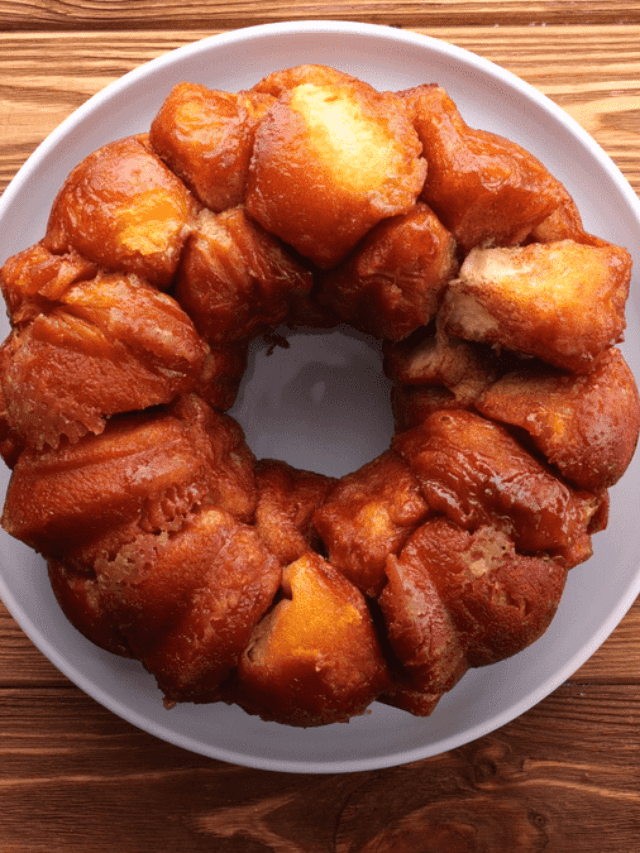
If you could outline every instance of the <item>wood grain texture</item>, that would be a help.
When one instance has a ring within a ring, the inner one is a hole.
[[[276,21],[315,19],[354,20],[410,28],[464,25],[489,26],[497,23],[524,26],[534,24],[628,24],[640,22],[640,11],[637,4],[608,0],[596,4],[590,0],[537,0],[527,3],[516,0],[492,0],[485,2],[470,0],[441,0],[437,2],[372,2],[368,0],[329,2],[322,0],[308,0],[292,4],[284,0],[269,0],[259,3],[248,0],[219,0],[215,4],[202,0],[194,0],[177,4],[164,0],[53,0],[3,0],[0,4],[0,28],[7,30],[61,30],[122,29],[127,27],[136,30],[222,27],[233,28]]]
[[[186,752],[133,728],[83,694],[42,656],[0,603],[0,853],[201,853],[474,853],[631,853],[640,847],[640,600],[596,654],[566,683],[519,719],[467,746],[410,765],[373,772],[323,776],[282,774],[236,767]],[[164,0],[0,0],[0,192],[37,145],[72,111],[105,85],[154,57],[192,41],[236,27],[278,20],[312,18],[352,19],[403,27],[443,39],[491,59],[534,85],[571,114],[615,160],[636,191],[640,193],[640,3],[553,0],[486,2],[305,3],[201,2],[169,3]]]
[[[419,30],[479,54],[523,78],[559,104],[588,131],[620,167],[636,192],[640,192],[640,24],[608,28],[609,36],[604,42],[597,28],[587,26],[531,28],[512,27],[474,28],[466,27]],[[203,37],[216,34],[217,30],[186,30],[172,33],[150,32],[143,37],[137,32],[44,33],[32,34],[0,33],[0,191],[8,182],[36,146],[76,108],[110,82],[155,57]]]
[[[152,853],[175,850],[256,853],[270,850],[279,853],[432,853],[531,853],[545,850],[566,853],[631,853],[640,838],[640,757],[636,714],[640,687],[600,687],[587,693],[578,686],[565,685],[544,703],[492,735],[448,753],[416,763],[376,772],[321,776],[252,771],[193,755],[135,730],[81,694],[62,690],[0,690],[0,851],[27,853]],[[27,802],[31,820],[24,820]]]

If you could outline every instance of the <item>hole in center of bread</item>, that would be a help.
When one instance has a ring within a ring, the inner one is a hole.
[[[248,444],[259,459],[270,458],[280,459],[296,467],[340,478],[373,459],[388,448],[394,431],[390,400],[391,382],[383,375],[381,349],[378,342],[347,327],[329,331],[280,329],[277,334],[286,339],[286,343],[276,336],[270,341],[259,339],[252,343],[248,366],[235,404],[229,412],[243,427]]]

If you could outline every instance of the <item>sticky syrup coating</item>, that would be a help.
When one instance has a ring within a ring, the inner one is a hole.
[[[458,271],[458,265],[455,240],[426,205],[418,203],[407,213],[384,219],[370,231],[346,259],[321,277],[318,298],[321,303],[331,308],[341,319],[360,331],[385,340],[402,340],[417,329],[429,324],[436,315],[446,286]]]
[[[415,126],[429,164],[428,173],[421,197],[433,209],[466,253],[475,246],[489,244],[508,246],[520,243],[557,208],[565,197],[562,186],[532,154],[513,142],[491,132],[469,127],[446,91],[438,85],[424,85],[402,93],[415,113]]]
[[[179,178],[149,149],[147,136],[141,135],[112,142],[87,157],[70,173],[53,204],[44,240],[45,246],[55,254],[74,250],[88,259],[110,270],[136,273],[155,286],[165,289],[170,285],[180,259],[180,255],[198,209],[197,202]]]
[[[313,286],[313,275],[286,252],[280,242],[247,216],[243,207],[239,206],[215,215],[207,210],[201,214],[184,252],[176,281],[176,298],[193,319],[200,334],[213,346],[246,341],[277,326],[287,318],[293,297],[307,295]]]
[[[247,173],[252,153],[255,130],[274,98],[257,92],[228,93],[209,89],[203,85],[184,82],[174,87],[151,124],[149,135],[149,144],[174,173],[178,175],[201,203],[213,212],[220,212],[241,204],[244,198]]]
[[[423,185],[427,168],[416,132],[402,106],[394,96],[378,92],[366,83],[340,76],[327,82],[310,79],[284,91],[270,108],[256,132],[253,154],[249,169],[245,204],[250,215],[266,228],[322,268],[334,267],[378,221],[386,217],[406,212],[415,203]]]
[[[520,651],[541,636],[557,608],[568,571],[591,556],[593,535],[608,525],[609,487],[620,479],[635,450],[640,422],[637,387],[619,345],[632,268],[627,251],[587,232],[569,191],[532,155],[510,140],[466,124],[448,93],[434,83],[397,93],[383,92],[335,68],[305,65],[272,73],[248,90],[230,94],[188,82],[174,86],[146,134],[110,142],[75,167],[54,201],[44,239],[6,261],[0,275],[12,331],[0,349],[0,452],[13,471],[2,516],[3,528],[44,555],[54,594],[73,625],[99,647],[138,660],[152,673],[168,708],[179,702],[234,702],[253,715],[293,726],[323,726],[363,714],[374,700],[426,717],[470,667],[486,665]],[[239,423],[228,415],[248,361],[248,344],[257,334],[284,345],[287,326],[331,329],[343,322],[381,341],[397,429],[389,449],[341,480],[253,456]]]
[[[475,402],[476,409],[484,415],[528,431],[535,445],[549,462],[557,466],[565,478],[580,488],[596,492],[614,486],[629,465],[635,449],[640,420],[640,405],[635,380],[619,349],[611,348],[598,362],[595,368],[587,375],[572,375],[541,365],[510,372],[483,392]]]
[[[419,483],[409,467],[395,451],[389,450],[355,472],[342,478],[328,494],[324,503],[314,514],[314,525],[327,549],[330,562],[364,593],[377,599],[385,584],[385,564],[388,556],[398,552],[414,528],[429,512],[429,507],[421,493]]]
[[[255,466],[255,476],[258,498],[255,513],[255,524],[262,538],[285,566],[312,550],[318,551],[323,545],[318,532],[315,513],[318,507],[322,506],[338,481],[334,478],[310,471],[297,469],[280,460],[262,459]]]
[[[239,664],[239,675],[244,705],[251,711],[287,724],[311,726],[343,721],[363,712],[382,691],[387,681],[387,671],[365,599],[347,579],[317,554],[309,553],[287,566],[283,571],[284,597],[256,628]]]
[[[446,292],[443,310],[445,330],[454,336],[487,343],[521,353],[535,356],[557,367],[577,373],[588,372],[605,350],[622,340],[625,324],[624,310],[629,291],[631,260],[627,250],[613,245],[593,246],[565,240],[559,242],[504,248],[475,248],[465,257],[459,276]]]
[[[415,473],[431,509],[444,515],[464,529],[473,530],[484,525],[494,526],[511,537],[520,551],[529,553],[571,547],[580,541],[598,507],[598,499],[590,493],[571,489],[531,454],[501,425],[485,419],[472,412],[452,409],[433,413],[420,426],[396,436],[393,445]]]
[[[31,249],[11,260],[12,269],[3,276],[3,288],[14,308],[15,327],[0,348],[0,369],[7,419],[26,445],[38,448],[57,446],[63,438],[75,440],[90,432],[100,434],[110,416],[169,403],[177,396],[193,390],[204,369],[208,348],[177,301],[135,276],[82,268],[82,276],[92,274],[92,278],[73,278],[67,285],[68,271],[76,271],[72,262],[50,254],[42,247],[37,247],[38,267],[44,273],[37,290],[24,293],[21,276],[35,254]]]

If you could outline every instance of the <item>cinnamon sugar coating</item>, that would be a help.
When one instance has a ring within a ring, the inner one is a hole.
[[[639,391],[621,348],[632,265],[629,251],[587,231],[569,191],[520,145],[466,123],[448,93],[433,83],[402,92],[382,92],[336,68],[303,65],[274,72],[248,90],[230,94],[185,81],[173,87],[146,134],[108,143],[76,166],[55,198],[43,240],[7,259],[0,273],[12,331],[0,348],[0,454],[13,470],[1,518],[3,529],[43,554],[58,604],[78,631],[108,652],[137,659],[155,678],[165,704],[227,702],[272,722],[305,727],[345,722],[377,701],[426,717],[469,668],[492,664],[527,647],[544,633],[557,609],[569,570],[591,557],[593,536],[608,525],[609,493],[631,462],[640,429]],[[396,433],[384,453],[339,480],[271,459],[256,459],[238,422],[229,415],[247,364],[248,345],[257,335],[284,345],[287,327],[335,328],[344,322],[381,343],[384,371],[391,381]]]

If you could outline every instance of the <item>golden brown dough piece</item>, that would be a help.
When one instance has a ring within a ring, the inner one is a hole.
[[[150,150],[145,136],[135,136],[110,143],[90,155],[72,170],[56,198],[51,211],[44,244],[51,252],[58,254],[74,250],[88,259],[110,270],[136,274],[161,289],[168,288],[176,271],[183,245],[191,229],[198,205],[179,178]]]
[[[95,542],[115,528],[134,522],[143,529],[164,528],[189,513],[206,495],[206,459],[194,449],[184,426],[175,418],[165,415],[152,417],[136,414],[112,420],[100,436],[88,436],[73,445],[55,450],[38,452],[27,448],[19,458],[10,481],[2,519],[2,526],[14,536],[42,553],[63,558],[79,546]]]
[[[194,448],[182,423],[175,418],[164,414],[153,417],[137,414],[112,420],[100,436],[88,436],[74,444],[60,449],[38,452],[27,448],[18,459],[8,489],[2,520],[5,529],[40,552],[63,559],[72,551],[100,540],[114,529],[129,525],[133,519],[140,529],[168,529],[174,521],[180,523],[207,494],[206,459]]]
[[[259,460],[255,467],[256,486],[258,490],[258,500],[255,512],[255,522],[256,528],[273,553],[277,555],[283,565],[293,562],[310,550],[319,550],[322,544],[313,523],[314,513],[324,502],[328,494],[337,481],[333,478],[313,472],[296,469],[282,461],[270,459]]]
[[[59,561],[50,561],[49,570],[55,593],[72,623],[105,649],[138,658],[156,678],[168,704],[183,701],[215,701],[219,685],[233,669],[255,625],[269,607],[282,576],[279,562],[268,550],[255,530],[224,512],[211,507],[190,518],[175,534],[141,533],[113,556],[96,560],[93,573],[72,572]]]
[[[387,635],[394,652],[415,691],[439,696],[453,688],[469,667],[466,656],[466,645],[432,580],[423,553],[417,552],[414,541],[424,528],[420,528],[399,556],[391,555],[387,561],[386,572],[388,579],[379,600],[384,617]]]
[[[391,402],[396,434],[419,426],[432,414],[444,409],[468,408],[467,404],[456,398],[455,394],[445,387],[436,385],[412,386],[395,385],[391,392]]]
[[[311,273],[288,255],[277,239],[247,217],[241,206],[216,215],[205,210],[199,217],[193,234],[185,247],[176,285],[176,298],[193,320],[198,330],[212,346],[220,346],[229,342],[245,341],[278,325],[287,317],[293,294],[303,296],[311,290],[313,279]]]
[[[284,597],[258,625],[239,663],[240,703],[249,712],[289,725],[313,726],[346,721],[352,716],[364,713],[369,704],[381,693],[388,681],[388,675],[370,615],[363,596],[351,583],[318,555],[310,552],[283,570]]]
[[[401,93],[415,116],[414,123],[428,163],[428,174],[421,197],[435,212],[466,253],[473,247],[488,244],[506,246],[518,244],[561,203],[566,194],[563,187],[533,155],[516,144],[490,132],[470,128],[462,118],[456,106],[443,88],[435,85],[425,85]]]
[[[640,427],[640,403],[634,378],[620,351],[613,348],[604,354],[590,373],[583,375],[565,374],[551,368],[522,369],[508,374],[485,391],[475,403],[477,410],[488,417],[522,428],[530,434],[535,445],[551,464],[556,465],[565,477],[579,487],[595,492],[608,488],[616,483],[629,465],[637,444]]]
[[[544,243],[557,242],[568,239],[578,243],[596,246],[607,246],[606,241],[585,231],[580,212],[575,202],[566,189],[562,186],[561,201],[558,207],[534,229],[527,238],[527,242]]]
[[[223,347],[211,347],[206,354],[202,370],[194,387],[193,391],[213,409],[223,412],[230,408],[235,402],[242,379],[247,366],[248,352],[248,343],[240,343],[236,345],[228,344]]]
[[[421,146],[404,108],[397,99],[349,76],[333,72],[328,79],[309,78],[284,91],[270,108],[256,131],[253,155],[249,169],[245,202],[249,215],[322,268],[333,267],[381,219],[408,211],[416,201],[426,174],[426,162],[420,158]]]
[[[81,573],[59,560],[51,558],[48,562],[48,576],[53,592],[60,607],[71,624],[85,637],[100,648],[122,657],[135,658],[127,640],[121,632],[111,613],[105,606],[100,585],[93,572],[89,570]]]
[[[176,301],[132,275],[99,272],[93,278],[75,283],[53,296],[46,287],[23,300],[18,316],[33,315],[31,319],[13,330],[0,349],[0,383],[3,389],[7,425],[32,447],[56,446],[64,435],[73,442],[88,432],[99,433],[104,429],[107,418],[118,413],[141,410],[167,402],[195,388],[204,367],[207,349],[190,320]]]
[[[315,64],[303,64],[296,66],[271,72],[252,87],[252,91],[268,95],[274,98],[278,98],[303,84],[309,84],[323,88],[339,87],[345,85],[349,85],[357,88],[363,83],[351,75],[332,67]]]
[[[180,177],[201,203],[216,213],[243,203],[246,179],[256,127],[273,100],[271,96],[255,92],[241,92],[236,94],[212,90],[202,85],[181,82],[173,88],[151,125],[149,136],[150,145],[176,175]]]
[[[208,502],[244,521],[252,518],[257,498],[253,473],[255,459],[246,445],[239,425],[229,417],[215,412],[191,395],[178,401],[169,412],[137,413],[112,419],[102,434],[81,438],[76,444],[39,452],[29,447],[19,456],[9,485],[2,520],[4,529],[42,553],[65,560],[75,559],[90,566],[100,554],[116,551],[140,531],[171,531],[179,528],[190,515]]]
[[[607,349],[621,340],[625,326],[624,310],[630,286],[631,260],[627,250],[610,244],[591,246],[567,240],[548,244],[531,244],[521,247],[472,250],[463,263],[458,278],[451,283],[445,295],[443,327],[449,334],[536,356],[553,365],[576,373],[589,371],[598,357]]]
[[[432,414],[422,425],[395,437],[393,443],[419,480],[422,492],[432,510],[443,514],[465,529],[472,530],[484,525],[494,526],[512,539],[518,551],[529,552],[565,550],[569,561],[573,547],[580,547],[600,503],[597,496],[571,489],[525,450],[502,425],[491,422],[472,412],[452,409]]]
[[[361,331],[380,339],[402,340],[420,327],[427,325],[436,315],[445,286],[458,270],[455,240],[425,204],[418,204],[407,213],[384,220],[371,230],[344,262],[322,276],[318,297],[320,302],[330,307],[341,319]]]
[[[25,444],[24,440],[17,431],[10,426],[3,387],[0,381],[0,455],[9,469],[13,469],[21,452],[24,450]]]
[[[269,607],[280,584],[281,574],[280,563],[264,544],[256,530],[215,509],[208,509],[196,516],[174,539],[170,538],[166,550],[159,553],[159,561],[151,567],[150,587],[156,588],[159,574],[168,574],[169,587],[167,600],[171,602],[175,594],[175,575],[182,572],[193,585],[177,618],[171,619],[167,631],[159,630],[156,637],[138,616],[138,643],[133,640],[130,627],[126,629],[127,636],[145,665],[155,675],[168,703],[183,701],[208,702],[216,699],[218,687],[236,665],[257,623]],[[136,602],[127,595],[126,600],[129,611]],[[158,611],[155,604],[148,609],[153,613]]]
[[[258,495],[254,472],[256,459],[246,442],[242,428],[232,417],[212,410],[194,393],[180,398],[170,407],[169,414],[177,419],[184,427],[194,448],[206,460],[209,501],[247,524],[252,521],[256,507]]]
[[[389,450],[358,470],[342,478],[329,495],[324,505],[315,513],[314,524],[328,552],[330,562],[366,595],[378,597],[386,580],[384,568],[388,554],[397,553],[411,533],[428,513],[428,506],[421,494],[419,483],[405,462],[393,450]]]
[[[54,255],[40,242],[10,257],[0,269],[0,285],[12,326],[23,326],[61,297],[72,285],[95,277],[98,271],[98,267],[75,252]]]
[[[426,328],[404,341],[386,346],[383,366],[386,375],[398,385],[409,386],[435,385],[442,386],[450,391],[457,402],[464,406],[472,403],[482,391],[507,370],[518,359],[499,355],[489,347],[449,336],[443,331],[438,321],[435,331]]]
[[[509,537],[491,527],[482,527],[471,533],[443,518],[428,521],[413,535],[398,558],[390,558],[388,567],[390,582],[380,598],[394,649],[416,686],[427,692],[449,690],[468,666],[477,667],[497,662],[524,649],[544,633],[556,612],[566,580],[567,570],[550,558],[517,554]]]

